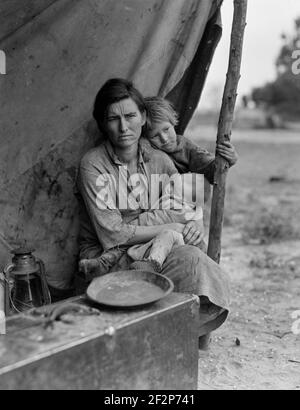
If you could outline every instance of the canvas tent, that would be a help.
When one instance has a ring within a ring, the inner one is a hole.
[[[62,289],[70,288],[77,265],[77,235],[78,229],[77,204],[73,192],[77,166],[82,155],[98,141],[99,135],[91,116],[93,101],[97,91],[109,77],[122,77],[131,79],[145,96],[158,94],[168,97],[180,112],[179,132],[183,132],[194,111],[199,99],[215,48],[221,34],[219,11],[222,0],[32,0],[24,2],[16,0],[2,0],[0,6],[0,49],[5,52],[7,63],[6,74],[0,76],[0,268],[12,258],[5,244],[17,245],[26,242],[36,248],[36,254],[45,261],[48,282],[54,287]]]

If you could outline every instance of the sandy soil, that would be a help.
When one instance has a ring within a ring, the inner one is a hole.
[[[212,342],[208,352],[199,352],[199,389],[300,389],[300,335],[293,334],[292,327],[294,321],[291,317],[292,312],[300,310],[300,242],[286,242],[274,245],[264,246],[245,246],[238,243],[234,246],[234,235],[230,246],[224,246],[222,264],[232,279],[232,300],[230,317],[225,325],[213,333]],[[251,267],[251,261],[265,260],[265,256],[275,255],[275,259],[278,254],[282,255],[277,267],[269,268]],[[226,240],[231,239],[228,233]]]
[[[226,209],[223,236],[221,264],[231,278],[232,286],[232,300],[230,317],[226,323],[212,335],[212,342],[208,351],[199,353],[199,389],[219,390],[264,389],[300,389],[300,334],[295,334],[295,330],[300,329],[291,315],[300,310],[300,138],[297,133],[286,132],[246,131],[241,132],[235,131],[232,139],[240,155],[239,164],[230,170],[227,185]],[[264,210],[274,212],[271,229],[275,231],[281,217],[288,229],[266,243],[262,243],[262,237],[246,238],[250,227],[255,231],[256,219],[261,216]],[[206,148],[213,149],[214,130],[198,128],[192,132],[192,138]]]

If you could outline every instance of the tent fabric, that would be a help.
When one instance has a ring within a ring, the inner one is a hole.
[[[97,91],[109,77],[131,78],[144,95],[168,95],[180,112],[181,130],[186,126],[198,102],[212,56],[219,37],[220,29],[217,17],[222,0],[54,0],[29,0],[24,3],[16,0],[3,0],[0,5],[0,49],[6,53],[7,65],[7,75],[0,75],[0,213],[0,236],[13,245],[26,242],[35,247],[37,255],[46,263],[47,279],[53,287],[65,289],[70,287],[77,264],[77,234],[78,228],[77,205],[73,192],[73,186],[79,159],[88,149],[96,144],[99,136],[94,122],[91,118],[92,105]],[[0,267],[11,258],[0,240]]]
[[[208,22],[195,56],[181,79],[171,91],[166,96],[167,99],[172,102],[176,109],[180,114],[180,120],[177,127],[177,134],[183,134],[198,104],[212,59],[217,45],[221,37],[222,32],[220,11],[217,11],[213,17]]]

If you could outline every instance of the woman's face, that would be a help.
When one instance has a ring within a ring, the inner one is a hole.
[[[107,112],[104,122],[104,127],[107,135],[113,146],[114,146],[120,149],[128,148],[134,144],[137,144],[142,132],[142,127],[145,123],[145,114],[141,113],[136,103],[131,98],[127,98],[109,106]]]

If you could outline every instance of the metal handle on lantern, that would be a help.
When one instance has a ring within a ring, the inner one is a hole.
[[[50,304],[51,302],[51,297],[49,289],[47,284],[45,270],[45,266],[42,260],[37,258],[36,257],[36,262],[40,267],[41,281],[43,292],[44,305],[45,304]]]

